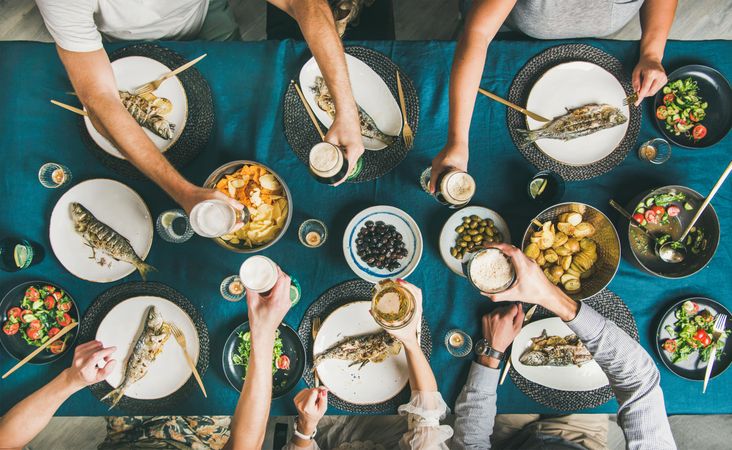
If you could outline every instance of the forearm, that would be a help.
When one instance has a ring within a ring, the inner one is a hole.
[[[429,363],[416,340],[412,342],[404,345],[406,355],[409,369],[409,377],[410,389],[413,391],[428,392],[436,392],[438,389],[435,377]]]
[[[252,347],[246,379],[231,423],[231,434],[226,449],[260,449],[263,443],[270,409],[272,386],[272,354],[275,340],[274,333],[252,334]]]
[[[476,450],[490,448],[490,441],[495,421],[497,396],[496,391],[500,373],[497,369],[486,367],[477,363],[472,363],[467,381],[456,401],[453,444],[451,448]]]
[[[68,372],[65,370],[46,385],[14,406],[0,420],[0,449],[7,449],[21,448],[28,444],[37,434],[43,430],[58,409],[69,397],[80,389],[69,380]]]
[[[645,0],[640,12],[640,17],[642,33],[640,44],[640,52],[641,58],[646,58],[654,60],[661,61],[663,57],[665,46],[674,18],[675,12],[677,5],[677,0]]]

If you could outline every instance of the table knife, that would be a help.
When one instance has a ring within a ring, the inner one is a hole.
[[[510,352],[508,352],[506,356],[506,361],[503,372],[500,379],[499,384],[503,384],[511,367]],[[526,312],[522,326],[530,321],[538,305],[534,305]]]

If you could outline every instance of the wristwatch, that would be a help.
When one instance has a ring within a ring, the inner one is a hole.
[[[303,440],[313,440],[317,433],[317,427],[316,427],[311,435],[307,435],[302,433],[298,431],[297,426],[297,421],[295,421],[294,425],[293,434],[297,437]]]
[[[491,347],[486,339],[480,339],[475,346],[475,352],[478,356],[482,356],[491,357],[496,359],[500,361],[504,359],[504,353],[496,350]]]

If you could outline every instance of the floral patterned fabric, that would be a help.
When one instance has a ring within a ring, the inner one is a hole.
[[[129,417],[107,417],[107,437],[103,443],[98,446],[99,450],[126,449],[132,448],[139,449],[163,449],[186,450],[222,449],[229,439],[231,418],[227,416],[159,416],[151,417],[131,416]]]

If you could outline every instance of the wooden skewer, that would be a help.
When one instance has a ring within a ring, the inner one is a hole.
[[[82,116],[88,116],[87,112],[83,110],[67,104],[51,99],[50,102],[55,105],[67,110],[75,113]]]
[[[304,96],[298,84],[293,80],[291,80],[291,84],[293,84],[309,116],[320,136],[323,141],[325,136],[314,114]]]
[[[6,378],[46,348],[51,344],[78,325],[78,321],[68,325],[38,348],[24,358],[20,361],[12,368],[2,376],[2,380]]]

